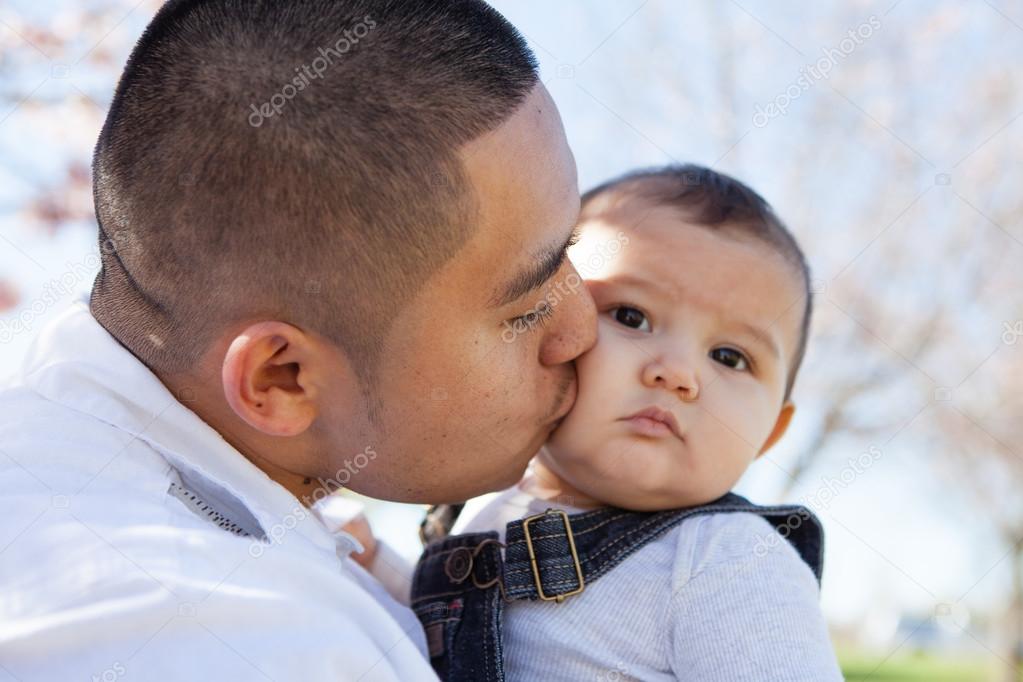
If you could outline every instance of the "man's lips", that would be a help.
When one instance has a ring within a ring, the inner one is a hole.
[[[641,434],[651,436],[662,436],[673,435],[679,439],[684,439],[677,421],[671,412],[653,406],[645,409],[621,420],[627,423]]]

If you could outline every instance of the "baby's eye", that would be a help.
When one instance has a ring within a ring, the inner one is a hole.
[[[724,347],[712,350],[710,356],[716,361],[730,368],[740,371],[748,371],[750,362],[747,359],[741,352],[731,348]]]
[[[619,324],[642,331],[650,331],[650,325],[644,313],[636,308],[628,306],[620,306],[610,311],[611,317],[616,320]]]

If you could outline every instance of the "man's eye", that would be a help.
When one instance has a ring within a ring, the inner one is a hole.
[[[636,308],[628,306],[621,306],[610,310],[611,317],[624,326],[643,331],[650,331],[650,324],[643,312]]]
[[[546,302],[541,302],[533,309],[527,313],[516,318],[511,321],[514,326],[529,331],[546,325],[553,315],[553,306]]]
[[[739,371],[749,371],[749,363],[745,356],[741,352],[734,349],[725,347],[712,350],[710,356],[716,361],[732,369]]]

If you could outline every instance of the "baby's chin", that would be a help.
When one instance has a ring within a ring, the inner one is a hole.
[[[673,490],[655,489],[646,490],[635,487],[628,487],[628,482],[623,481],[624,486],[603,491],[601,496],[606,506],[611,506],[638,512],[655,512],[697,506],[714,500],[721,496],[717,494],[711,495],[696,495]]]
[[[536,458],[564,484],[566,492],[565,497],[573,499],[571,505],[579,508],[616,507],[632,509],[628,504],[634,496],[627,492],[628,481],[620,480],[620,485],[615,485],[616,477],[603,476],[596,470],[587,464],[594,459],[581,456],[579,452],[548,443]]]
[[[685,471],[666,470],[649,461],[638,451],[631,461],[622,461],[612,468],[618,470],[618,474],[603,474],[607,469],[607,463],[619,458],[618,454],[600,450],[599,446],[587,448],[573,448],[570,439],[563,437],[559,439],[551,438],[541,451],[539,459],[572,488],[596,502],[591,506],[610,506],[638,512],[660,511],[697,506],[718,499],[729,490],[719,491],[720,482],[714,486],[682,486],[674,487],[665,485],[665,478],[684,477]]]

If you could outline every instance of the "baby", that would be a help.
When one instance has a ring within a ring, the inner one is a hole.
[[[535,459],[526,477],[515,488],[467,502],[450,536],[428,546],[415,572],[411,604],[423,623],[435,669],[446,680],[842,680],[818,604],[823,542],[819,522],[799,506],[759,507],[729,492],[752,462],[783,437],[795,410],[790,393],[805,350],[811,311],[808,267],[796,241],[762,198],[739,181],[701,166],[672,167],[634,173],[600,186],[583,196],[580,241],[570,253],[598,305],[599,331],[596,346],[577,360],[578,396],[574,408]]]

